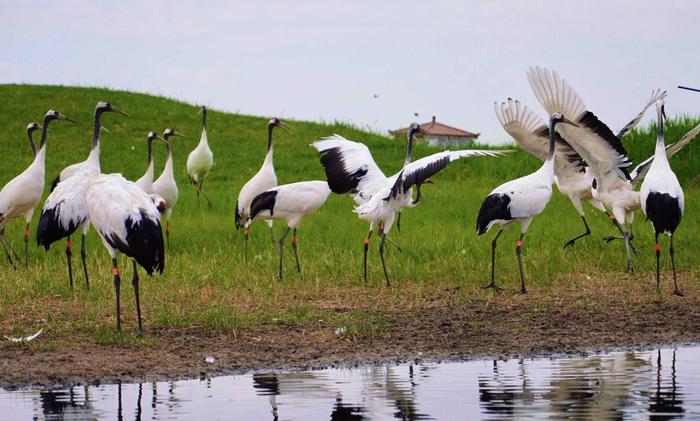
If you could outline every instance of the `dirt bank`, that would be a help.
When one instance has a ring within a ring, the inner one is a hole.
[[[387,308],[382,312],[381,327],[371,332],[349,332],[344,336],[336,334],[336,326],[320,320],[293,323],[276,320],[256,324],[234,332],[215,331],[196,325],[182,327],[148,326],[144,339],[121,343],[101,344],[94,340],[63,336],[48,332],[35,343],[19,346],[5,341],[0,348],[0,384],[5,387],[36,385],[112,382],[118,379],[129,381],[201,376],[273,368],[305,368],[420,359],[503,358],[610,348],[700,341],[700,302],[696,289],[690,289],[684,298],[650,292],[645,295],[624,296],[622,287],[614,291],[606,289],[578,293],[567,290],[563,297],[535,290],[526,296],[509,293],[495,295],[484,293],[470,300],[448,300],[455,290],[437,291],[434,299],[417,306]],[[352,309],[318,303],[327,312],[344,312]],[[213,364],[204,363],[207,356],[216,357]]]

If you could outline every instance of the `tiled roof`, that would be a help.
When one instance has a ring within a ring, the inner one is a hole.
[[[436,121],[434,116],[432,121],[420,124],[421,129],[430,135],[437,136],[466,137],[475,138],[479,136],[479,133],[475,133],[456,128]],[[406,127],[389,132],[393,135],[398,135],[407,133],[410,128]]]

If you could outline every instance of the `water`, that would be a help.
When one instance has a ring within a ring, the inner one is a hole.
[[[225,376],[204,380],[94,386],[52,390],[0,391],[0,418],[13,420],[108,419],[141,420],[202,419],[270,420],[459,419],[567,419],[571,418],[598,419],[640,418],[647,419],[700,418],[700,346],[639,352],[617,352],[595,356],[529,360],[487,361],[435,364],[393,365],[348,369],[333,369],[303,372],[260,373],[251,375]]]

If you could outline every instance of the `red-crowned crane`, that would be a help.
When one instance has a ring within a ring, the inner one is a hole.
[[[656,269],[657,291],[660,285],[660,255],[659,234],[669,235],[669,253],[672,265],[674,288],[674,294],[682,297],[683,293],[677,284],[673,242],[673,236],[681,220],[684,210],[684,194],[675,174],[670,167],[664,142],[664,126],[665,114],[663,100],[658,100],[657,105],[658,135],[656,143],[654,158],[641,186],[640,197],[642,209],[648,220],[652,222],[655,235]]]
[[[47,132],[49,124],[54,120],[63,120],[75,122],[59,112],[54,110],[50,110],[44,115],[42,135],[40,146],[34,157],[33,162],[20,174],[7,183],[0,192],[0,240],[9,263],[14,267],[10,250],[14,253],[8,241],[4,235],[4,229],[10,221],[19,216],[24,216],[26,224],[24,233],[25,267],[28,267],[28,251],[29,229],[34,210],[41,198],[45,184],[45,164]],[[42,126],[32,122],[27,128],[27,133],[33,149],[35,149],[31,133]],[[18,256],[14,256],[19,260]]]
[[[163,215],[165,219],[166,229],[166,239],[168,247],[170,246],[169,239],[171,228],[170,221],[173,209],[177,202],[178,196],[178,189],[173,172],[173,158],[171,140],[172,137],[184,137],[184,135],[171,128],[167,128],[164,132],[163,137],[167,147],[167,160],[163,172],[153,184],[153,188],[152,192],[162,197],[166,203],[166,209]]]
[[[154,140],[158,139],[163,140],[156,132],[150,131],[147,136],[148,165],[146,171],[142,177],[134,182],[148,194],[152,194],[153,192],[154,164],[152,150],[152,144]]]
[[[609,215],[602,203],[592,197],[591,187],[593,179],[593,175],[584,161],[576,151],[556,133],[556,141],[554,164],[554,181],[560,192],[569,198],[582,220],[585,228],[585,232],[569,240],[564,244],[564,248],[574,245],[577,240],[591,234],[582,205],[583,200],[587,201],[595,208]],[[543,161],[547,158],[547,147],[549,139],[549,130],[546,122],[525,105],[516,100],[509,98],[507,102],[494,103],[495,112],[499,121],[508,134],[525,150]],[[624,126],[617,135],[619,139],[638,124],[648,108],[658,100],[666,97],[666,92],[658,90],[653,92],[651,98],[640,113]]]
[[[502,289],[495,283],[495,253],[498,239],[508,225],[514,222],[519,222],[521,232],[515,249],[518,262],[521,285],[521,293],[527,293],[521,257],[524,236],[534,217],[540,214],[551,199],[554,176],[555,146],[557,142],[555,128],[560,123],[575,124],[560,114],[555,113],[550,116],[548,155],[542,167],[532,174],[504,183],[493,190],[486,198],[482,204],[477,217],[476,226],[477,236],[486,233],[493,225],[499,225],[500,229],[492,241],[492,262],[491,281],[483,288],[492,288],[497,291]]]
[[[116,254],[120,252],[133,259],[133,284],[138,321],[138,334],[143,333],[140,303],[138,270],[137,263],[150,275],[156,272],[162,273],[165,265],[164,245],[158,207],[150,196],[134,183],[127,180],[119,174],[104,174],[94,177],[86,193],[86,201],[90,220],[101,238],[112,259],[113,278],[116,296],[117,330],[121,331],[120,294],[121,276]]]
[[[206,118],[207,110],[205,106],[201,106],[200,111],[202,115],[202,131],[199,143],[195,149],[191,151],[188,156],[186,165],[187,171],[190,181],[194,184],[197,197],[198,206],[200,193],[204,196],[210,208],[212,207],[211,201],[202,189],[202,185],[212,168],[213,164],[213,154],[208,144],[206,125]]]
[[[251,201],[249,220],[260,219],[267,220],[282,219],[287,221],[287,227],[279,241],[279,279],[283,281],[283,249],[284,241],[290,230],[292,230],[291,244],[298,272],[301,272],[297,251],[298,238],[297,233],[297,228],[303,217],[314,212],[324,204],[331,192],[327,182],[314,180],[281,185],[260,193]]]
[[[632,162],[620,140],[613,132],[590,111],[586,109],[583,101],[565,79],[560,78],[558,74],[535,66],[528,71],[528,80],[538,100],[548,113],[562,113],[578,125],[557,125],[558,133],[587,163],[594,178],[592,185],[593,197],[603,203],[606,208],[611,210],[625,243],[627,259],[626,272],[632,272],[634,267],[631,255],[631,225],[635,212],[641,208],[639,192],[635,190],[636,183],[642,178],[650,161],[645,161],[629,173],[628,168],[632,166]],[[697,132],[684,142],[690,142]],[[670,147],[666,154],[675,153]],[[617,237],[606,237],[609,241]]]
[[[258,171],[249,181],[244,184],[239,193],[235,209],[234,221],[236,229],[244,228],[244,250],[245,258],[247,258],[250,218],[250,208],[252,201],[258,194],[277,186],[277,179],[274,168],[273,161],[273,128],[280,127],[285,130],[289,131],[289,126],[276,117],[269,120],[267,127],[268,132],[267,143],[267,151],[262,166]],[[274,234],[272,228],[273,225],[272,220],[267,220],[273,245],[276,249]]]
[[[85,257],[86,259],[85,241],[90,225],[85,195],[91,181],[101,172],[100,163],[100,137],[102,113],[113,112],[127,116],[129,115],[107,102],[98,102],[95,109],[92,144],[92,149],[87,160],[83,163],[78,171],[66,179],[59,182],[46,200],[43,207],[37,230],[37,242],[48,250],[52,243],[63,238],[67,238],[66,247],[66,257],[70,284],[73,288],[72,256],[70,235],[80,226],[82,230],[81,257],[87,286],[89,289],[89,281]]]
[[[367,282],[367,255],[370,237],[378,225],[381,238],[379,249],[386,285],[390,285],[388,274],[384,259],[384,245],[397,213],[407,207],[415,207],[421,199],[420,186],[456,159],[474,156],[494,156],[502,154],[507,151],[473,150],[443,151],[411,162],[411,158],[414,136],[422,131],[418,123],[412,123],[407,134],[406,156],[403,168],[391,177],[386,177],[374,161],[369,149],[363,144],[351,141],[337,135],[317,141],[311,145],[321,153],[321,162],[324,167],[330,189],[337,194],[351,193],[357,204],[355,210],[359,218],[370,222],[370,229],[364,243],[363,272],[364,281]],[[412,189],[416,186],[416,200],[412,199]]]

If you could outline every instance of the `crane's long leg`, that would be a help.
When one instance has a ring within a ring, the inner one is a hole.
[[[571,239],[564,244],[564,248],[568,247],[573,246],[578,239],[582,238],[591,234],[591,232],[589,226],[586,221],[585,216],[581,215],[581,218],[584,224],[585,228],[586,231],[584,233],[577,236]]]
[[[1,231],[0,232],[0,243],[2,244],[3,250],[7,259],[8,263],[15,269],[16,269],[16,267],[13,260],[8,248],[6,239],[4,235],[4,230],[3,230]]]
[[[385,283],[386,287],[390,287],[390,283],[387,270],[386,267],[384,255],[384,250],[386,238],[386,234],[383,229],[380,228],[379,235],[380,233],[381,239],[379,249],[381,261],[385,278]]]
[[[497,241],[501,234],[503,233],[504,229],[502,226],[492,241],[491,245],[492,251],[492,261],[491,280],[489,284],[482,286],[482,289],[491,288],[498,292],[504,289],[496,285],[495,280],[495,260]]]
[[[85,278],[86,284],[87,289],[89,290],[90,286],[88,273],[86,261],[86,234],[87,233],[83,232],[81,238],[81,259],[84,271]]]
[[[248,258],[248,247],[249,231],[249,227],[245,226],[243,234],[244,234],[244,258],[246,262]]]
[[[673,234],[671,234],[670,239],[669,252],[671,260],[672,266],[672,270],[674,282],[674,295],[680,296],[684,296],[684,294],[682,290],[678,287],[677,282],[675,263],[674,257]]]
[[[114,282],[116,297],[116,309],[117,327],[117,331],[121,332],[120,307],[120,285],[121,281],[119,268],[116,258],[112,258]]]
[[[72,246],[70,236],[68,236],[66,242],[66,247],[65,251],[67,262],[69,278],[70,286],[71,290],[73,287],[73,282],[72,259]]]
[[[143,331],[140,305],[139,286],[139,280],[137,264],[135,260],[131,260],[133,261],[133,270],[134,272],[132,280],[132,284],[134,289],[136,309],[137,309],[138,325],[137,335],[142,335]]]
[[[399,232],[399,235],[401,231],[400,227],[401,219],[401,211],[398,211],[396,227],[397,227],[397,231]]]
[[[363,259],[363,266],[364,282],[366,285],[367,281],[367,259],[370,239],[372,235],[374,227],[374,223],[372,223],[368,234],[364,241],[364,245],[363,250],[364,248]]]
[[[202,188],[204,180],[202,180],[199,182],[198,189],[198,201],[199,199],[199,194],[200,192],[207,202],[209,209],[211,209],[214,207],[213,206],[210,200],[207,195],[203,190]]]
[[[170,223],[170,219],[169,216],[166,222],[166,241],[168,249],[170,249],[170,240],[169,242],[171,227]]]
[[[301,273],[300,264],[299,262],[297,250],[298,238],[296,234],[298,229],[294,228],[292,234],[292,241],[291,239],[292,248],[295,259],[298,272]]]
[[[627,264],[626,273],[630,273],[634,272],[633,262],[631,257],[631,253],[630,236],[626,230],[624,230],[623,235],[624,241],[625,239],[625,243],[627,258]]]
[[[28,222],[25,227],[24,236],[24,241],[25,261],[25,269],[28,268],[29,248],[30,225]]]
[[[21,264],[21,259],[17,253],[16,253],[11,244],[7,238],[4,234],[4,229],[3,231],[2,240],[4,241],[7,247],[11,253],[15,261],[20,262]],[[13,262],[13,266],[14,268],[14,264]]]
[[[655,245],[656,267],[656,285],[657,293],[660,289],[660,246],[658,238],[660,233],[656,232],[655,233]]]
[[[290,231],[290,227],[287,227],[279,241],[279,273],[278,271],[279,280],[282,281],[283,279],[283,248],[284,240],[289,232]]]
[[[522,262],[522,255],[521,257],[522,252],[523,240],[525,233],[521,233],[519,238],[516,244],[516,254],[518,262],[520,276],[521,284],[521,293],[526,295],[527,291],[525,286],[525,282],[524,273]]]
[[[621,224],[620,225],[615,217],[606,212],[610,219],[616,228],[620,231],[621,235],[617,236],[609,235],[602,239],[608,243],[614,240],[625,240],[625,231]],[[629,246],[634,254],[638,255],[636,248],[630,242]],[[635,238],[632,234],[629,239],[631,241]]]
[[[199,209],[200,205],[200,190],[201,190],[200,186],[198,182],[194,182],[194,184],[197,200],[197,206]]]

